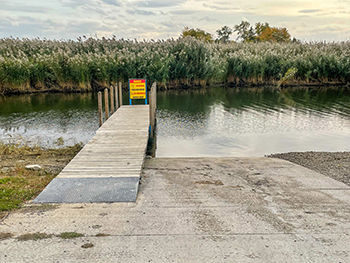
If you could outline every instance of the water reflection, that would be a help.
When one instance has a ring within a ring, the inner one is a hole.
[[[210,89],[206,91],[196,91],[171,93],[167,92],[158,94],[158,113],[157,126],[158,144],[157,157],[188,156],[194,157],[205,156],[261,156],[272,153],[294,151],[350,151],[350,93],[345,89],[324,89],[320,90],[292,89],[282,91],[257,88],[244,90],[232,89]]]

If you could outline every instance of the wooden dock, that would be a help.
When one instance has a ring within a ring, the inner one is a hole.
[[[149,105],[139,105],[137,106],[122,106],[102,125],[95,135],[75,157],[62,171],[57,178],[78,178],[101,177],[139,177],[143,163],[147,146],[149,129]]]
[[[150,105],[136,105],[134,106],[121,106],[99,129],[96,134],[61,172],[44,190],[34,201],[36,203],[72,203],[95,202],[131,202],[136,200],[139,181],[147,147],[149,137],[150,113]]]

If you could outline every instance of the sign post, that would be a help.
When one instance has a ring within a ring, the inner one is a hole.
[[[147,104],[147,80],[145,79],[129,79],[129,83],[130,105],[132,105],[132,100],[135,99],[144,99],[145,101],[146,106]]]

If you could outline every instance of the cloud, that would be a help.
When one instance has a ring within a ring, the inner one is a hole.
[[[82,9],[84,9],[86,11],[90,12],[94,12],[100,14],[104,16],[106,16],[109,14],[102,9],[97,7],[92,7],[88,5],[87,6],[83,6]]]
[[[234,8],[226,6],[214,5],[203,4],[203,6],[208,8],[221,11],[234,10],[242,10],[239,8]]]
[[[26,37],[30,38],[35,37],[39,37],[53,39],[58,39],[63,38],[68,39],[74,39],[79,36],[85,35],[89,36],[97,33],[103,31],[108,31],[112,29],[106,26],[99,21],[68,21],[64,22],[58,21],[51,19],[39,19],[27,16],[17,17],[11,17],[0,17],[0,37],[6,37],[10,36],[17,37]]]
[[[6,1],[1,1],[3,2],[0,2],[1,5],[0,10],[12,11],[16,12],[35,13],[47,13],[51,10],[49,8],[38,6],[27,5],[23,4],[19,5],[15,5]]]
[[[174,24],[170,22],[161,22],[160,24],[167,28],[177,28],[177,25]]]
[[[155,13],[151,11],[147,11],[135,9],[129,9],[125,11],[128,12],[126,13],[133,15],[142,15],[149,16],[156,15]]]
[[[89,0],[60,0],[60,1],[63,5],[64,6],[75,8],[77,8],[81,6],[84,6],[91,3],[93,1]]]
[[[78,35],[87,35],[92,33],[96,33],[98,31],[106,31],[110,30],[110,28],[103,25],[98,21],[87,21],[79,22],[71,21],[66,24],[66,30],[71,33]]]
[[[161,7],[168,7],[181,5],[184,1],[185,0],[151,0],[149,1],[138,1],[133,4],[138,7],[156,8]]]
[[[298,12],[303,13],[314,13],[322,11],[321,9],[308,9],[306,10],[301,10]]]
[[[43,23],[43,21],[26,16],[24,17],[15,18],[13,17],[0,17],[0,37],[6,37],[10,36],[17,37],[34,37],[42,36],[43,32],[45,32],[48,28],[52,28],[52,21],[47,21],[47,24]]]
[[[219,21],[217,19],[213,19],[208,16],[204,16],[206,17],[203,17],[197,20],[200,21],[204,21],[208,22]]]
[[[102,0],[102,2],[103,2],[110,5],[118,6],[118,7],[122,6],[122,1],[118,0]]]
[[[169,13],[176,15],[191,15],[197,12],[198,11],[188,10],[178,10],[174,11],[170,11]]]

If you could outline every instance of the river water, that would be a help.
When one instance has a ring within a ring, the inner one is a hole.
[[[345,88],[297,89],[291,89],[279,91],[267,88],[235,89],[211,88],[203,90],[158,92],[157,129],[157,157],[195,157],[218,156],[263,156],[267,154],[295,151],[350,151],[350,91]],[[40,145],[46,147],[58,147],[88,142],[98,128],[97,105],[97,95],[92,93],[78,94],[48,94],[15,95],[0,97],[0,140],[11,143],[25,142],[32,145]],[[124,103],[128,102],[127,94],[124,94]]]

